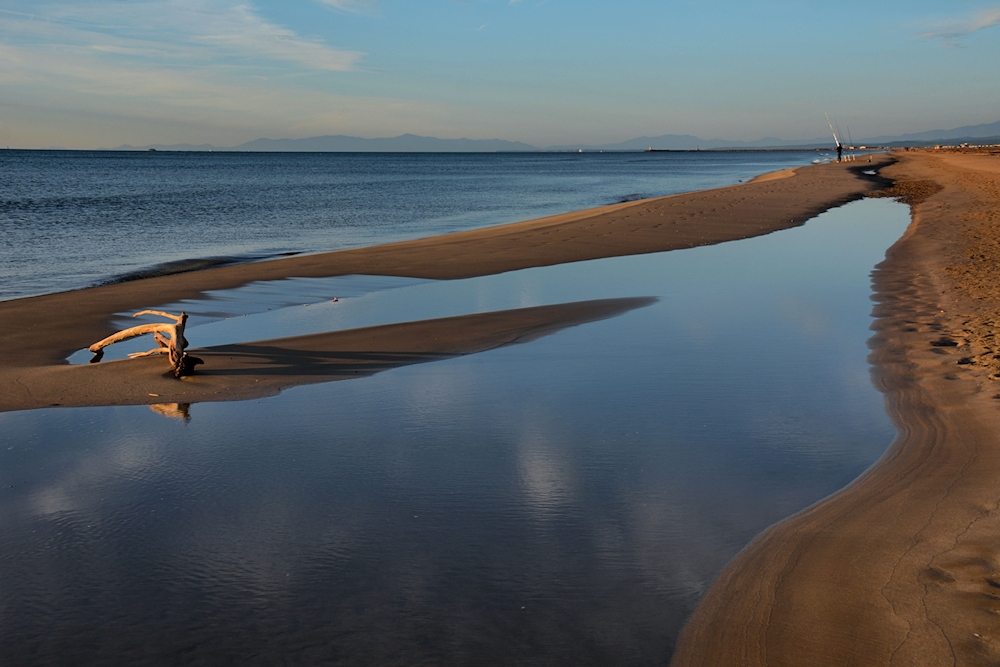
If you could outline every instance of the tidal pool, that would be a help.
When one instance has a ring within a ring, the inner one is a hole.
[[[712,247],[535,269],[464,281],[375,283],[332,304],[321,287],[309,303],[190,328],[193,346],[358,326],[596,298],[655,295],[654,305],[491,352],[388,371],[368,378],[302,387],[259,401],[195,404],[185,411],[139,407],[52,409],[0,415],[0,663],[16,664],[664,664],[686,618],[724,564],[760,530],[843,487],[877,459],[895,436],[866,362],[871,310],[869,273],[910,221],[905,205],[868,199],[825,213],[801,228]]]

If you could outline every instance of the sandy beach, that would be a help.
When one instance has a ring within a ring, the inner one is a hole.
[[[672,665],[995,665],[1000,658],[1000,553],[996,545],[1000,504],[996,481],[1000,468],[998,360],[996,335],[998,240],[997,201],[1000,196],[1000,156],[989,152],[897,151],[898,162],[882,172],[898,182],[890,191],[912,203],[913,223],[874,274],[878,317],[871,360],[899,436],[881,460],[849,487],[762,533],[726,567],[684,630]]]
[[[847,488],[763,532],[725,568],[685,627],[673,658],[674,665],[888,665],[995,664],[1000,658],[1000,557],[995,536],[1000,527],[1000,497],[995,480],[1000,472],[1000,349],[995,330],[1000,294],[994,282],[1000,259],[1000,156],[987,152],[910,151],[875,157],[875,162],[819,165],[778,172],[742,185],[606,207],[505,226],[395,244],[193,272],[0,303],[0,372],[5,386],[0,411],[54,406],[161,404],[160,411],[183,411],[183,403],[263,397],[297,385],[360,377],[387,369],[508,345],[647,305],[644,299],[607,299],[431,320],[192,350],[206,362],[196,375],[177,381],[167,374],[164,359],[150,358],[70,367],[64,357],[110,333],[109,315],[196,296],[203,291],[290,276],[315,277],[362,273],[440,279],[462,278],[588,259],[663,251],[751,237],[798,225],[826,209],[869,195],[897,197],[911,205],[913,223],[874,272],[876,316],[870,361],[899,435],[881,460]]]
[[[29,298],[0,302],[0,374],[7,390],[0,399],[0,411],[61,406],[180,403],[210,400],[231,400],[272,395],[290,386],[350,377],[400,365],[487,349],[617,313],[643,304],[634,300],[600,301],[382,327],[191,351],[208,362],[195,375],[178,381],[164,373],[164,360],[153,358],[69,366],[64,358],[111,333],[110,316],[261,280],[363,274],[439,279],[455,279],[598,258],[665,251],[751,237],[802,224],[821,212],[884,187],[886,180],[862,172],[884,168],[892,160],[882,156],[874,163],[825,164],[783,171],[736,186],[621,204],[502,226],[400,243],[191,272]],[[416,326],[425,336],[423,344],[413,331]]]

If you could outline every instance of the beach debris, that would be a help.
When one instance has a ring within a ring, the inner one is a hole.
[[[154,315],[171,320],[174,323],[153,323],[136,326],[118,332],[90,346],[89,351],[95,354],[90,363],[98,363],[103,358],[103,348],[113,344],[139,336],[152,333],[158,347],[145,352],[129,353],[129,358],[135,358],[167,353],[174,376],[179,377],[193,373],[195,365],[204,363],[201,359],[188,355],[185,350],[188,345],[184,332],[188,316],[185,312],[175,315],[162,311],[144,310],[134,314],[133,318],[145,315]]]

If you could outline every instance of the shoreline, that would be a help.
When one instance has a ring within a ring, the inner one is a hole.
[[[874,382],[885,393],[887,410],[899,433],[881,460],[844,489],[763,532],[725,567],[685,626],[671,665],[901,665],[996,664],[1000,656],[1000,553],[994,541],[1000,526],[1000,498],[995,481],[1000,470],[1000,386],[992,383],[1000,367],[994,333],[1000,299],[993,272],[1000,263],[1000,231],[995,210],[1000,194],[1000,160],[993,156],[927,152],[897,154],[899,161],[885,172],[898,182],[888,190],[911,200],[912,224],[873,274],[876,322],[871,343]]]
[[[190,351],[197,356],[213,358],[199,373],[179,381],[164,375],[163,361],[152,358],[70,367],[65,357],[110,334],[112,314],[200,296],[206,290],[230,289],[257,280],[363,274],[434,279],[457,279],[562,263],[695,247],[756,236],[800,225],[826,210],[860,198],[887,185],[886,179],[861,173],[891,165],[893,158],[880,155],[877,162],[812,165],[740,185],[613,205],[501,226],[391,244],[214,268],[0,302],[0,381],[12,389],[0,397],[0,412],[57,406],[141,404],[237,399],[272,395],[290,386],[340,377],[328,367],[323,373],[311,373],[309,364],[336,336],[340,345],[351,332],[333,332],[310,350],[302,337],[268,341],[268,354],[258,351],[251,361],[222,349]],[[596,318],[629,304],[591,303],[585,310],[535,312],[529,325],[519,311],[491,314],[494,330],[487,336],[473,316],[420,323],[449,334],[451,349],[434,348],[433,354],[460,354],[532,335],[536,327],[556,328]],[[421,352],[410,348],[406,325],[393,325],[382,344],[393,350]],[[286,372],[265,383],[262,369],[274,363],[275,354],[284,360]],[[519,321],[528,328],[512,331],[510,324]],[[364,337],[364,329],[351,335]]]
[[[879,461],[842,490],[765,530],[726,565],[682,630],[671,665],[897,665],[990,664],[1000,662],[1000,495],[995,481],[1000,473],[1000,372],[1000,287],[995,285],[1000,266],[1000,155],[922,151],[879,156],[877,162],[819,165],[772,172],[741,185],[615,205],[492,228],[371,247],[223,267],[0,302],[0,377],[10,389],[0,396],[0,412],[58,406],[146,404],[183,414],[186,403],[261,398],[297,385],[361,377],[390,368],[493,349],[645,306],[649,299],[609,299],[486,313],[191,350],[208,362],[193,376],[175,381],[160,358],[147,358],[70,367],[64,355],[106,335],[112,313],[198,296],[203,291],[292,276],[315,277],[361,273],[437,279],[457,279],[538,266],[707,245],[765,234],[801,224],[823,211],[865,196],[894,196],[910,204],[912,223],[873,272],[876,323],[870,340],[872,373],[899,434]]]

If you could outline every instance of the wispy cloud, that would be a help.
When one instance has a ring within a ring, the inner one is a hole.
[[[261,136],[303,136],[326,133],[370,134],[390,125],[393,118],[406,118],[411,122],[406,129],[426,133],[447,131],[445,120],[454,111],[439,104],[378,96],[352,96],[337,94],[337,72],[358,69],[362,53],[340,49],[269,20],[245,0],[149,0],[122,2],[110,0],[49,1],[19,0],[21,7],[0,9],[0,88],[9,92],[0,98],[0,131],[26,145],[88,147],[136,143],[191,141],[230,145]]]
[[[217,64],[233,58],[258,64],[276,61],[295,64],[312,70],[341,71],[352,69],[363,54],[330,46],[319,40],[304,37],[285,27],[266,20],[251,5],[223,0],[156,0],[124,3],[106,0],[68,4],[43,2],[34,5],[30,18],[23,13],[7,12],[6,26],[0,29],[0,36],[5,42],[31,48],[80,46],[111,54],[144,55],[160,59],[160,64],[169,66],[171,60]]]
[[[428,133],[448,131],[446,119],[455,112],[438,104],[377,97],[346,96],[304,86],[298,77],[270,77],[234,67],[203,68],[194,63],[188,68],[162,66],[145,58],[110,58],[92,49],[31,49],[0,44],[0,85],[12,93],[5,102],[27,109],[22,111],[0,104],[9,132],[24,138],[49,135],[51,139],[35,139],[36,145],[46,146],[55,143],[69,147],[89,148],[134,143],[210,142],[219,145],[232,145],[262,136],[313,136],[327,133],[368,134],[375,128],[389,127],[394,118],[409,118],[413,130]],[[60,119],[58,132],[36,126],[38,114]],[[80,126],[90,128],[81,134]]]
[[[215,21],[201,34],[193,34],[193,39],[202,43],[227,48],[234,52],[261,55],[284,61],[298,63],[318,70],[341,71],[350,69],[362,54],[333,48],[318,41],[305,39],[288,29],[265,21],[247,5],[236,5],[214,15]]]
[[[379,16],[381,13],[380,7],[376,0],[316,0],[322,4],[343,12],[373,16]]]
[[[939,25],[936,29],[923,32],[920,37],[926,39],[938,39],[954,45],[959,40],[973,33],[996,26],[1000,24],[1000,8],[992,8],[981,11],[970,19],[959,21],[954,21]]]

